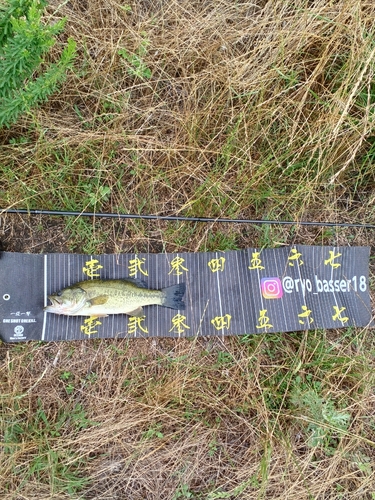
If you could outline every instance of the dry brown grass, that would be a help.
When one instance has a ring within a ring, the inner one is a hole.
[[[2,498],[37,498],[38,491],[45,492],[40,498],[128,499],[219,498],[255,499],[330,498],[371,499],[374,485],[373,456],[374,433],[372,371],[362,352],[373,343],[369,332],[360,332],[354,336],[311,332],[304,335],[260,336],[240,342],[235,339],[181,341],[109,341],[23,346],[13,349],[2,347],[3,423],[18,422],[27,428],[16,445],[2,456]],[[298,375],[302,380],[322,383],[322,394],[351,413],[351,425],[347,432],[333,434],[331,447],[311,447],[307,445],[309,415],[292,405],[290,400]],[[69,476],[61,471],[63,466],[74,471],[74,480],[81,476],[90,480],[80,494],[64,495],[58,491],[69,485]],[[61,460],[61,468],[48,467],[43,456],[52,449]],[[73,409],[79,403],[90,422],[81,428],[81,419],[75,419]],[[68,416],[56,435],[52,433],[64,412]],[[42,408],[51,427],[36,417]],[[41,469],[33,473],[30,466],[41,463]]]
[[[1,206],[254,218],[374,222],[374,113],[375,5],[373,0],[256,0],[252,2],[149,0],[128,3],[72,0],[61,5],[53,0],[47,10],[52,19],[67,16],[66,30],[51,56],[55,57],[67,35],[77,40],[78,58],[65,84],[47,103],[10,129],[0,131]],[[370,500],[375,498],[374,339],[370,329],[225,339],[108,341],[0,346],[1,425],[0,495],[4,500],[59,499],[105,500],[186,499]],[[6,215],[1,218],[1,238],[7,251],[81,251],[89,253],[129,251],[196,251],[278,245],[288,243],[373,245],[373,231],[300,228],[279,228],[138,221],[66,221]],[[350,422],[344,431],[308,409],[312,391],[317,404],[333,404],[336,415],[349,414]],[[152,77],[131,75],[132,64],[117,52],[121,49],[138,56]],[[312,432],[325,432],[328,439],[312,447]]]
[[[4,141],[25,134],[29,143],[22,147],[6,145],[4,163],[13,173],[3,194],[3,205],[106,210],[114,211],[273,218],[326,218],[333,221],[345,218],[344,205],[356,216],[373,217],[372,204],[366,205],[373,185],[373,173],[364,159],[371,146],[374,98],[373,71],[374,49],[372,31],[374,7],[371,1],[298,1],[294,2],[277,1],[269,2],[136,2],[129,11],[118,2],[67,2],[53,17],[67,15],[68,21],[65,33],[78,41],[76,69],[62,89],[33,117],[4,135]],[[133,65],[118,54],[124,48],[131,55],[138,54],[146,40],[147,46],[140,60],[151,72],[151,78],[137,78],[128,73]],[[110,197],[102,195],[98,186],[109,187]]]

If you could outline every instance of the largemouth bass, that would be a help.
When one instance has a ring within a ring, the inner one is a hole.
[[[45,312],[74,316],[89,316],[104,317],[113,314],[127,314],[131,316],[143,316],[144,312],[142,306],[157,305],[173,309],[184,309],[185,305],[182,300],[186,287],[185,283],[173,285],[160,290],[148,289],[145,283],[139,279],[126,278],[105,280],[99,279],[83,281],[77,283],[64,289],[57,294],[48,296],[52,304],[44,308]]]

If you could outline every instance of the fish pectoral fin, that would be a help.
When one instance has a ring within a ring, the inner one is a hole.
[[[130,316],[140,317],[144,316],[144,312],[142,307],[138,307],[138,308],[132,311],[125,313],[128,314]]]
[[[101,295],[99,296],[94,297],[91,299],[87,301],[90,303],[90,306],[101,305],[105,304],[108,300],[108,295]]]

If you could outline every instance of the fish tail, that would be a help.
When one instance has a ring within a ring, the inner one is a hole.
[[[186,287],[185,283],[178,284],[167,287],[162,290],[164,293],[165,298],[162,304],[165,308],[166,307],[173,309],[178,309],[182,310],[185,309],[185,304],[182,299],[182,298],[185,293]]]

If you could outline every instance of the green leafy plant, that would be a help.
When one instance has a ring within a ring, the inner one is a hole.
[[[160,439],[163,438],[163,433],[161,432],[162,426],[163,425],[159,423],[153,424],[155,425],[150,426],[148,430],[147,430],[143,433],[142,437],[144,440],[151,439],[155,438],[156,437]]]
[[[292,405],[302,413],[309,421],[307,428],[308,436],[307,443],[309,447],[322,447],[327,454],[332,454],[337,447],[339,436],[347,430],[349,426],[351,417],[349,413],[337,409],[333,401],[329,398],[322,397],[319,393],[320,387],[318,386],[307,388],[305,384],[297,384],[292,392],[291,399]]]
[[[11,419],[4,423],[4,439],[5,447],[4,452],[9,455],[16,453],[23,454],[24,459],[21,465],[14,469],[14,479],[21,482],[34,481],[49,484],[52,492],[63,491],[73,494],[81,490],[88,482],[87,478],[83,477],[81,473],[86,463],[77,453],[62,444],[64,435],[69,432],[76,433],[83,429],[88,428],[96,424],[87,418],[86,413],[81,405],[77,404],[69,409],[61,409],[55,414],[48,412],[44,409],[42,401],[38,399],[36,411],[24,419],[20,417],[16,420]],[[59,442],[59,447],[55,444]]]
[[[143,31],[142,35],[142,39],[139,47],[136,53],[131,53],[124,48],[118,49],[118,54],[129,63],[128,71],[129,75],[137,77],[143,79],[147,79],[151,78],[151,69],[144,63],[143,58],[147,53],[149,44],[149,39],[145,38],[145,34]]]
[[[60,375],[60,379],[64,381],[65,383],[65,389],[67,394],[69,395],[73,393],[75,388],[73,383],[72,380],[73,376],[71,372],[67,371],[65,371]]]
[[[188,484],[185,484],[185,483],[181,485],[174,494],[172,498],[172,500],[190,499],[193,498],[193,494],[190,490]]]
[[[55,42],[56,35],[62,31],[66,20],[63,19],[52,25],[47,25],[42,22],[43,11],[46,5],[45,0],[9,0],[6,4],[0,6],[0,126],[8,127],[17,121],[20,115],[28,112],[34,107],[47,100],[66,76],[67,69],[71,66],[75,53],[76,43],[70,38],[59,59],[56,63],[47,64],[47,54]]]

